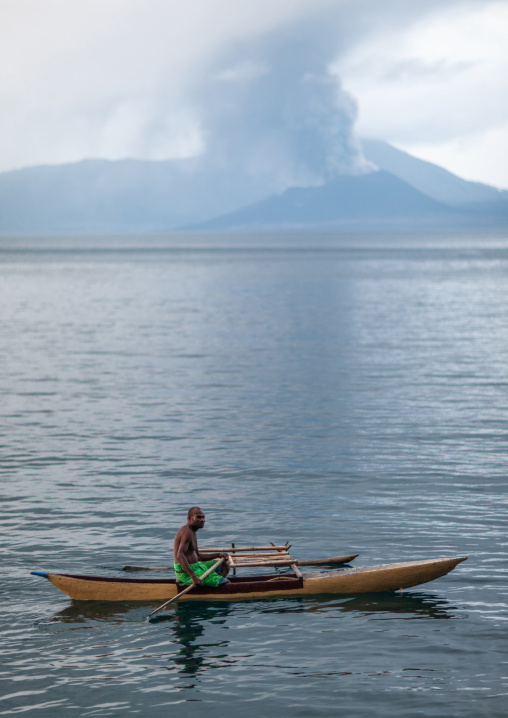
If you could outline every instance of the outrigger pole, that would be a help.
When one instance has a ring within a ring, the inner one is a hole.
[[[201,549],[200,553],[227,553],[229,563],[232,569],[243,567],[287,567],[297,564],[301,566],[313,566],[345,564],[355,559],[359,554],[354,554],[316,559],[309,559],[299,560],[289,554],[290,545],[287,541],[285,545],[279,546],[272,545],[268,546],[236,547],[233,542],[230,548],[211,548]],[[155,570],[162,571],[173,570],[172,566],[146,566],[128,565],[123,567],[123,571],[151,571]]]

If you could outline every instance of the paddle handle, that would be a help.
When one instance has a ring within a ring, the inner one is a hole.
[[[148,615],[148,618],[160,611],[178,599],[185,594],[189,592],[195,587],[193,583],[186,588],[175,596],[159,607],[157,608]],[[214,571],[224,562],[225,558],[223,557],[218,559],[216,563],[199,577],[202,580]]]

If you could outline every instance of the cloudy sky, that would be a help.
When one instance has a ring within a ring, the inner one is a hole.
[[[356,136],[377,137],[468,178],[508,188],[508,0],[237,0],[79,0],[0,0],[0,171],[36,164],[74,161],[87,157],[160,159],[196,156],[215,150],[217,156],[242,156],[252,144],[250,162],[270,156],[270,145],[283,143],[288,158],[297,143],[307,171],[312,171],[312,158],[321,156],[329,171],[357,171]],[[301,170],[292,162],[293,177]]]

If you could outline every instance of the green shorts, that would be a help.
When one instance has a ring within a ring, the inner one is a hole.
[[[218,561],[216,559],[206,561],[202,561],[190,564],[191,568],[197,577],[200,577]],[[215,587],[219,586],[223,581],[223,577],[216,571],[220,571],[221,567],[220,565],[217,570],[209,574],[203,581],[202,585],[206,586]],[[192,578],[184,571],[179,563],[175,563],[174,566],[176,574],[177,580],[181,583],[188,585],[192,584]]]

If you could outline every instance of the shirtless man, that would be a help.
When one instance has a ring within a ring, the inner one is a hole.
[[[199,507],[191,507],[188,512],[187,524],[179,529],[175,537],[174,546],[174,554],[175,570],[177,578],[180,582],[188,585],[192,583],[195,587],[201,585],[202,581],[200,576],[220,558],[224,557],[226,559],[220,567],[204,579],[203,585],[216,587],[221,584],[229,581],[225,578],[229,572],[228,553],[205,553],[198,550],[196,531],[205,526],[205,515]]]

